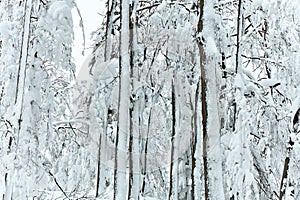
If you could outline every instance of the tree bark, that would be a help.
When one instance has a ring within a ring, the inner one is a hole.
[[[130,57],[130,83],[131,87],[130,96],[130,124],[129,141],[129,145],[128,149],[129,153],[129,180],[128,195],[128,199],[139,199],[140,183],[139,181],[140,175],[138,172],[140,171],[140,164],[139,155],[140,151],[139,146],[139,132],[137,128],[138,116],[139,108],[139,102],[133,98],[138,94],[134,94],[135,88],[135,77],[138,77],[135,60],[137,48],[137,24],[136,11],[138,0],[135,0],[130,7],[129,22],[129,27]]]
[[[287,181],[289,168],[290,160],[290,154],[293,149],[294,142],[292,140],[290,136],[290,139],[287,145],[287,152],[288,154],[285,159],[284,164],[283,171],[281,179],[279,195],[279,200],[282,200],[284,196],[285,192],[286,194],[286,189],[288,185],[288,179]]]
[[[147,126],[147,133],[144,146],[143,159],[143,165],[142,176],[143,178],[141,190],[141,196],[144,197],[146,183],[147,169],[147,162],[148,146],[148,141],[151,125],[151,116],[152,110],[150,109],[148,121]]]
[[[200,79],[201,85],[201,101],[202,121],[202,136],[203,140],[202,143],[203,159],[203,163],[204,183],[204,196],[205,200],[208,200],[209,196],[209,188],[208,184],[209,184],[208,178],[208,174],[207,153],[207,105],[206,96],[207,90],[207,86],[205,78],[206,77],[205,72],[204,66],[205,64],[205,58],[204,47],[202,41],[199,41],[199,45],[198,43],[200,54],[200,71],[201,75]],[[198,22],[198,32],[202,34],[203,28],[203,22],[204,4],[204,0],[200,0],[200,14]]]
[[[99,195],[99,189],[101,193],[103,191],[100,188],[100,184],[103,188],[103,185],[101,183],[101,179],[105,177],[102,177],[101,174],[101,170],[103,170],[101,166],[101,155],[102,139],[102,134],[106,133],[107,121],[107,109],[105,115],[104,113],[105,118],[103,124],[103,133],[99,133],[98,146],[98,158],[97,165],[96,182],[96,194],[95,194],[97,198]]]
[[[284,184],[288,184],[284,182],[287,181],[288,172],[290,159],[288,158],[290,157],[286,157],[285,160],[283,170],[280,186],[279,200],[282,200],[286,190],[286,185]]]
[[[126,199],[128,195],[127,196],[128,186],[128,182],[126,177],[127,173],[127,165],[128,135],[130,131],[130,115],[129,111],[130,99],[130,66],[129,43],[129,4],[126,0],[121,0],[121,19],[120,42],[120,46],[119,73],[120,77],[119,84],[119,90],[118,113],[118,123],[116,136],[115,147],[115,153],[114,176],[114,199],[119,200]]]
[[[115,0],[109,0],[108,1],[107,9],[108,9],[106,16],[107,17],[106,26],[106,34],[105,32],[106,38],[104,50],[104,62],[109,61],[111,58],[111,44],[112,46],[111,36],[113,28],[113,22],[114,12],[113,12],[115,8]],[[109,9],[109,2],[111,1],[111,6]]]
[[[170,200],[172,199],[172,196],[174,193],[174,197],[173,198],[178,199],[177,196],[178,196],[176,186],[177,188],[177,181],[176,175],[177,177],[176,163],[176,159],[178,159],[175,151],[176,151],[176,127],[176,98],[174,81],[175,79],[175,75],[174,78],[172,80],[172,96],[171,100],[172,110],[172,122],[171,141],[171,146],[170,165],[170,169],[169,176],[170,182],[168,198]]]
[[[201,100],[202,114],[203,150],[204,189],[204,196],[205,200],[212,199],[225,199],[223,186],[222,169],[222,154],[220,144],[220,126],[218,104],[219,99],[216,68],[217,64],[215,60],[215,55],[211,53],[207,55],[205,43],[208,39],[214,41],[214,37],[210,35],[214,30],[214,22],[211,18],[210,13],[214,12],[213,1],[208,1],[200,0],[200,14],[198,24],[198,32],[203,35],[201,39],[198,43],[200,58],[201,86]]]
[[[195,105],[193,111],[193,126],[192,145],[191,149],[192,155],[192,160],[191,167],[192,165],[191,177],[192,181],[191,188],[191,200],[193,200],[196,198],[196,194],[195,187],[197,187],[195,178],[195,174],[197,157],[196,152],[197,142],[198,136],[197,138],[198,130],[198,105],[199,95],[200,81],[198,81],[196,90],[195,95]]]

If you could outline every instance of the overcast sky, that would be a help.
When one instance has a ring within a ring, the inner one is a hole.
[[[80,19],[76,10],[75,8],[73,11],[73,16],[75,40],[74,42],[73,55],[74,61],[76,65],[78,71],[80,67],[84,61],[87,56],[91,53],[92,49],[92,43],[90,35],[100,25],[102,21],[102,16],[98,13],[104,14],[105,1],[103,0],[76,0],[76,2],[80,10],[83,20],[84,30],[85,28],[86,44],[85,54],[84,56],[82,55],[83,45],[83,41],[82,32],[79,26],[79,19]]]

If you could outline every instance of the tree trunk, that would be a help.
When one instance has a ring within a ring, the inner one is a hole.
[[[191,186],[191,200],[197,199],[196,198],[196,193],[195,188],[199,185],[196,185],[196,181],[195,177],[196,171],[196,165],[197,157],[196,152],[197,146],[197,142],[198,136],[197,138],[198,130],[198,105],[199,95],[200,81],[198,81],[196,90],[195,95],[195,105],[193,109],[193,120],[192,122],[193,128],[191,152],[192,152],[192,160],[191,167],[192,165],[191,176],[192,183]]]
[[[123,0],[121,2],[121,19],[120,42],[120,56],[119,73],[120,77],[119,84],[119,90],[118,113],[118,124],[115,143],[115,155],[114,178],[114,199],[119,200],[126,199],[127,195],[128,188],[126,174],[127,176],[127,165],[128,135],[130,131],[130,115],[129,111],[130,97],[130,65],[129,44],[129,5],[127,1]]]
[[[144,145],[143,160],[142,177],[143,179],[141,189],[141,196],[144,197],[146,183],[147,169],[147,162],[148,146],[148,141],[151,125],[151,113],[152,113],[151,109],[150,109],[148,121],[147,126],[147,134],[145,140],[146,140]]]
[[[133,94],[133,91],[135,91],[135,79],[133,78],[138,77],[136,66],[137,68],[135,59],[137,48],[137,24],[136,11],[138,0],[134,0],[130,8],[129,23],[130,33],[129,31],[130,36],[129,40],[130,44],[130,64],[131,70],[130,75],[131,81],[130,79],[131,89],[130,93],[132,97],[129,104],[133,106],[130,109],[130,122],[129,145],[128,149],[129,151],[129,182],[128,199],[138,199],[139,197],[140,185],[139,181],[140,173],[139,175],[140,168],[139,151],[140,153],[139,146],[139,130],[137,129],[138,118],[139,106],[139,102],[134,100],[132,96],[137,96],[137,94]]]
[[[28,126],[24,123],[24,119],[32,118],[31,117],[28,109],[25,109],[28,111],[24,111],[25,106],[24,105],[26,81],[27,79],[26,75],[28,54],[30,35],[30,25],[31,21],[30,21],[32,9],[32,0],[28,0],[24,2],[24,13],[23,30],[21,44],[20,48],[21,48],[17,72],[16,89],[15,103],[17,123],[16,126],[17,127],[14,131],[16,132],[16,150],[15,154],[22,159],[26,159],[22,155],[26,150],[22,143],[24,140],[28,139],[26,134]],[[7,185],[4,199],[13,199],[27,190],[27,187],[31,187],[25,184],[20,186],[22,187],[18,191],[14,191],[15,186],[26,178],[23,179],[23,173],[20,173],[21,170],[13,168],[6,177]],[[17,180],[19,176],[22,179]]]
[[[204,192],[205,200],[212,199],[225,199],[224,194],[222,174],[222,154],[220,146],[220,126],[218,104],[219,99],[218,90],[216,68],[217,65],[214,56],[211,52],[207,56],[205,42],[209,39],[214,41],[214,38],[211,38],[210,34],[214,31],[214,22],[210,18],[209,13],[214,12],[213,7],[213,1],[208,1],[200,0],[200,6],[201,10],[198,25],[198,32],[202,33],[202,37],[198,44],[200,53],[201,90],[202,112],[203,149],[203,153],[204,187]]]
[[[112,45],[111,36],[113,28],[113,24],[114,12],[113,12],[115,8],[115,0],[108,0],[107,10],[108,9],[106,16],[107,17],[106,26],[106,33],[105,33],[107,40],[105,41],[104,54],[104,62],[109,61],[111,58],[111,51]],[[110,1],[111,2],[111,6],[109,9]]]
[[[201,85],[201,101],[202,121],[202,136],[203,140],[202,143],[203,159],[203,163],[204,183],[204,194],[205,200],[208,200],[209,190],[208,184],[209,184],[208,178],[208,174],[207,153],[207,104],[206,100],[207,86],[205,78],[205,71],[204,67],[205,63],[205,55],[204,50],[203,41],[199,41],[198,43],[200,54],[200,69],[201,75],[200,79]],[[204,4],[204,0],[200,0],[200,12],[198,24],[198,32],[202,34],[203,28],[203,22]],[[202,38],[199,39],[202,40]]]
[[[286,157],[285,160],[283,170],[280,186],[279,200],[282,200],[286,190],[287,182],[286,183],[287,179],[289,166],[289,161],[290,161],[289,157]]]
[[[106,136],[107,128],[107,119],[108,113],[106,108],[104,114],[103,128],[103,132],[101,132],[99,133],[98,146],[98,158],[97,165],[96,182],[96,197],[99,197],[99,194],[104,191],[102,190],[104,189],[103,184],[104,183],[102,179],[104,179],[103,172],[104,169],[103,168],[101,165],[101,161],[102,153],[101,155],[102,145],[102,135]]]
[[[175,76],[176,72],[173,72],[172,87],[172,96],[171,100],[172,110],[172,122],[171,141],[171,146],[170,165],[170,171],[169,176],[170,182],[168,198],[170,200],[173,198],[174,199],[178,199],[177,182],[178,177],[177,168],[177,161],[178,157],[177,152],[177,144],[176,125],[176,94],[174,80],[175,82]],[[173,197],[171,196],[174,195]]]
[[[288,155],[286,156],[284,164],[283,171],[281,179],[279,195],[279,200],[282,200],[286,191],[287,186],[288,188],[288,179],[287,181],[289,168],[290,160],[290,156],[291,152],[293,149],[294,142],[292,140],[290,136],[290,139],[287,145],[287,151]]]

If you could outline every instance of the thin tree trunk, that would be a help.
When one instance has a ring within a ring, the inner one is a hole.
[[[287,181],[288,172],[290,159],[287,155],[287,157],[285,159],[283,170],[280,186],[279,200],[282,200],[286,190],[286,185],[284,184],[288,184],[284,182]]]
[[[139,131],[137,130],[136,123],[138,121],[136,117],[139,110],[138,102],[131,98],[130,99],[132,107],[130,109],[130,122],[129,145],[129,182],[128,199],[138,199],[139,197],[140,184],[139,181],[140,174],[138,172],[140,171],[139,148]],[[130,79],[131,89],[131,96],[136,95],[132,92],[135,91],[135,85],[134,87],[135,79],[134,78],[138,76],[136,66],[135,57],[137,49],[137,29],[136,25],[137,25],[136,11],[138,0],[134,0],[130,8],[129,23],[130,33],[129,31],[130,36],[129,40],[130,42],[130,61],[131,71],[130,75],[131,81]]]
[[[136,99],[132,101],[136,101],[134,109],[133,118],[134,121],[133,126],[133,150],[135,154],[135,158],[133,160],[134,177],[133,182],[133,193],[132,198],[138,200],[139,200],[139,196],[141,184],[140,185],[141,178],[140,174],[141,162],[140,158],[141,150],[140,145],[141,133],[139,127],[143,125],[139,123],[139,114],[141,111],[141,102]],[[137,53],[138,40],[137,19],[136,12],[139,1],[140,0],[135,0],[134,9],[133,11],[134,13],[132,17],[133,21],[132,20],[133,26],[133,52],[132,56],[134,65],[132,81],[132,89],[133,87],[135,92],[136,90],[139,86],[136,87],[136,79],[139,79],[139,71],[137,65],[137,61],[136,57]],[[135,96],[139,96],[139,94],[135,93]]]
[[[23,30],[21,42],[21,47],[20,45],[21,50],[19,60],[19,66],[17,70],[16,91],[15,101],[14,102],[17,109],[16,117],[18,117],[18,122],[16,130],[15,128],[16,134],[16,146],[16,155],[24,149],[20,149],[19,142],[20,144],[20,134],[23,129],[25,130],[24,123],[22,123],[24,118],[23,114],[24,106],[24,97],[26,77],[27,64],[29,44],[30,34],[30,25],[31,21],[30,21],[32,9],[32,0],[26,0],[24,3],[24,15]],[[18,194],[21,190],[14,193],[14,187],[17,182],[15,179],[18,172],[17,169],[13,169],[6,175],[5,179],[7,184],[5,190],[4,199],[14,199],[14,196]],[[21,186],[26,188],[26,185]],[[26,189],[23,190],[26,191]]]
[[[196,90],[195,95],[195,105],[193,111],[193,127],[192,144],[192,150],[191,148],[192,156],[192,161],[191,165],[192,165],[191,177],[192,181],[191,188],[191,200],[194,200],[196,197],[195,187],[196,187],[195,173],[196,167],[196,156],[197,158],[196,151],[197,144],[198,124],[198,105],[199,93],[200,81],[198,81]]]
[[[123,0],[121,2],[121,19],[120,42],[120,57],[119,72],[120,76],[119,85],[119,90],[118,113],[118,123],[116,136],[115,147],[114,185],[114,199],[119,200],[125,199],[128,195],[127,196],[128,187],[127,183],[128,183],[126,176],[127,172],[127,165],[128,135],[130,131],[129,127],[130,121],[129,105],[130,103],[130,57],[128,49],[129,47],[129,5],[127,1]]]
[[[237,44],[236,53],[236,61],[235,65],[236,65],[235,71],[236,75],[238,73],[240,69],[241,59],[241,53],[240,49],[241,43],[240,45],[240,40],[242,33],[242,0],[239,0],[238,3],[237,23],[237,33],[236,46]],[[234,100],[232,104],[233,110],[233,118],[232,131],[234,132],[236,129],[237,113],[237,104],[235,100]]]
[[[101,192],[103,192],[105,181],[102,179],[106,178],[104,176],[104,170],[106,169],[103,169],[104,166],[101,167],[101,161],[102,157],[101,153],[102,147],[103,146],[108,145],[104,142],[106,144],[102,144],[102,139],[103,139],[101,134],[103,134],[104,138],[105,141],[106,141],[108,121],[108,109],[104,108],[106,109],[106,113],[103,115],[107,117],[104,120],[103,127],[103,133],[99,133],[98,156],[97,168],[96,187],[96,197],[98,197]],[[113,11],[115,7],[115,0],[108,0],[107,3],[107,10],[108,8],[106,15],[107,19],[106,24],[106,33],[105,31],[106,39],[104,49],[104,62],[110,61],[111,57],[111,44],[112,46],[111,38],[113,23],[114,12]],[[110,1],[111,3],[111,7],[109,7],[110,5]],[[106,159],[105,157],[104,160]]]
[[[133,145],[133,132],[132,134],[133,129],[132,124],[133,110],[134,109],[130,108],[130,121],[131,121],[130,125],[129,142],[128,148],[129,156],[129,174],[128,191],[128,195],[127,199],[131,199],[133,183],[134,180],[133,175],[133,149],[132,151]]]
[[[203,39],[198,43],[200,54],[201,89],[202,113],[203,151],[204,189],[204,194],[205,200],[212,199],[225,199],[224,194],[222,172],[222,154],[220,146],[220,126],[218,104],[219,99],[216,69],[217,63],[213,54],[209,55],[206,55],[205,48],[205,43],[208,38],[209,40],[210,35],[214,30],[214,21],[210,20],[208,13],[214,12],[213,6],[214,2],[210,0],[208,1],[200,0],[200,6],[201,10],[198,25],[198,32],[202,33]],[[210,38],[212,41],[215,38]]]
[[[132,98],[130,98],[130,103],[132,106],[129,110],[130,123],[129,128],[129,142],[128,146],[129,160],[129,174],[128,191],[128,195],[127,199],[130,199],[132,194],[133,178],[133,112],[134,102],[132,102]],[[133,24],[129,22],[129,32],[130,52],[130,68],[131,68],[130,72],[130,76],[131,80],[130,83],[131,87],[131,91],[129,92],[132,92],[133,88],[133,82],[132,77],[133,79],[134,57],[134,51],[133,42],[134,44],[133,37]],[[134,5],[130,5],[129,16],[128,16],[129,18],[132,14],[132,6]],[[130,17],[129,20],[130,22]]]
[[[106,16],[107,17],[106,26],[106,33],[105,31],[106,38],[104,50],[104,62],[109,61],[111,58],[111,47],[112,43],[111,41],[111,37],[113,26],[113,22],[114,12],[113,12],[115,8],[115,0],[109,0],[108,1],[108,6],[107,4],[108,10]],[[111,1],[111,6],[109,9],[109,2]]]
[[[240,45],[241,47],[240,43],[240,39],[242,34],[242,26],[241,28],[242,22],[242,0],[239,0],[238,3],[238,7],[237,24],[237,38],[236,42],[237,46],[236,53],[236,68],[235,70],[237,75],[240,66],[239,66],[241,62],[241,56]]]
[[[207,108],[206,95],[207,87],[205,77],[206,77],[205,72],[204,66],[205,64],[205,56],[204,49],[202,41],[199,42],[200,58],[200,69],[201,75],[200,79],[201,83],[201,101],[202,121],[202,135],[203,139],[202,143],[203,159],[203,163],[204,183],[204,196],[205,200],[208,200],[209,190],[208,183],[209,183],[208,178],[208,174],[207,153]],[[204,4],[204,0],[200,0],[200,14],[198,24],[198,31],[200,34],[203,30],[203,22]]]
[[[23,101],[24,87],[26,76],[26,69],[28,54],[28,49],[30,33],[30,22],[32,6],[32,0],[26,0],[25,5],[24,14],[25,12],[24,19],[23,32],[21,44],[21,50],[19,60],[19,66],[17,74],[16,94],[15,100],[15,104],[21,104]]]
[[[203,47],[200,48],[201,64],[201,101],[202,121],[202,135],[203,139],[202,143],[203,159],[204,182],[204,190],[205,200],[208,200],[209,192],[209,185],[208,187],[209,182],[208,177],[208,172],[207,151],[207,141],[208,137],[207,132],[207,123],[208,118],[207,109],[207,86],[205,78],[204,62],[205,58],[204,49]]]
[[[25,84],[26,76],[26,70],[28,54],[30,31],[30,22],[32,6],[32,0],[27,0],[25,3],[25,7],[24,14],[25,12],[24,23],[23,34],[22,36],[21,49],[19,61],[19,65],[17,79],[16,94],[15,103],[18,108],[19,105],[19,110],[18,117],[19,115],[18,123],[19,121],[18,132],[18,136],[17,141],[19,138],[19,134],[22,124],[23,112],[22,114],[23,109],[24,97]]]
[[[172,109],[172,123],[171,142],[171,147],[170,166],[170,171],[169,176],[170,182],[168,198],[170,200],[172,197],[173,192],[174,194],[174,198],[177,199],[177,191],[175,187],[177,187],[177,180],[176,176],[177,176],[176,166],[176,162],[175,160],[177,159],[176,154],[176,130],[176,100],[175,87],[174,83],[175,75],[172,81],[172,103],[171,101]]]
[[[152,113],[151,109],[150,109],[148,121],[147,126],[147,131],[146,140],[144,146],[144,150],[143,167],[142,176],[143,178],[141,190],[141,196],[144,197],[146,181],[147,171],[147,162],[148,146],[148,142],[149,134],[151,126],[151,113]]]
[[[287,182],[288,174],[290,159],[290,153],[293,149],[294,142],[293,142],[291,138],[290,138],[287,149],[288,155],[286,156],[284,164],[283,171],[281,179],[279,195],[279,200],[282,200],[284,196],[284,195],[286,192],[286,188],[288,185],[288,180]]]
[[[103,126],[103,133],[99,133],[99,138],[98,143],[99,141],[98,148],[98,158],[97,165],[96,182],[96,197],[99,197],[99,189],[101,193],[103,191],[100,188],[100,184],[103,188],[103,185],[100,183],[104,181],[100,180],[104,178],[105,177],[101,176],[101,170],[103,170],[101,166],[101,155],[102,139],[102,134],[105,133],[106,133],[107,121],[107,117],[108,116],[107,109],[104,115],[105,116],[106,116],[104,119]]]

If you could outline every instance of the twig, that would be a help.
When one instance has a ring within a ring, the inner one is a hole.
[[[54,176],[51,172],[50,169],[48,172],[50,176],[54,179],[54,181],[57,186],[61,191],[67,199],[70,199],[66,193],[59,184]]]

